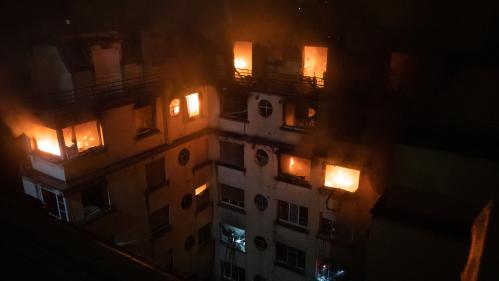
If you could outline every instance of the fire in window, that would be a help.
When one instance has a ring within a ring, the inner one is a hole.
[[[238,77],[247,76],[251,76],[252,68],[252,42],[244,41],[235,41],[233,50],[234,54],[234,60],[235,76]]]
[[[280,154],[280,170],[279,179],[289,182],[293,184],[302,185],[307,185],[310,177],[311,165],[311,161],[308,159],[294,156],[286,154]]]
[[[314,77],[323,79],[325,73],[327,69],[327,53],[328,49],[325,47],[305,46],[303,52],[303,75],[307,77]]]
[[[316,266],[315,281],[345,281],[348,277],[346,269],[342,266],[332,262],[330,259],[322,258],[316,259]]]
[[[302,102],[286,102],[284,105],[284,122],[286,126],[302,128],[306,129],[314,127],[316,122],[316,110],[313,106],[308,106]]]
[[[89,149],[103,145],[101,128],[96,120],[91,121],[80,124],[73,126],[67,127],[63,129],[64,142],[66,147],[66,151],[69,158],[78,154],[79,153],[89,150]]]
[[[33,137],[35,144],[35,148],[39,151],[47,153],[58,156],[61,156],[61,152],[60,149],[56,130],[52,129],[43,126],[37,125],[33,125]]]
[[[193,118],[199,116],[200,114],[200,105],[199,94],[197,93],[194,93],[187,95],[186,98],[187,105],[188,115],[189,118]]]
[[[210,205],[209,196],[209,191],[207,185],[208,184],[203,184],[195,189],[196,206],[196,210],[199,211],[203,210],[204,209]]]
[[[358,189],[359,185],[360,171],[358,170],[346,168],[338,166],[326,164],[324,184],[327,187],[338,188],[350,192],[354,192]]]
[[[154,109],[152,105],[149,105],[138,108],[136,108],[134,112],[135,114],[135,121],[136,125],[137,135],[141,135],[146,134],[156,129],[155,122],[155,114]]]
[[[180,100],[178,98],[174,98],[170,103],[169,107],[170,115],[173,117],[178,116],[180,112]]]
[[[227,244],[227,246],[235,249],[244,253],[246,252],[246,231],[242,229],[226,224],[221,224],[221,228],[220,230],[221,236],[221,240],[222,242]]]

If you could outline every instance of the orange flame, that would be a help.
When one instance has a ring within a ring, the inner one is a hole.
[[[293,158],[294,157],[290,157],[289,170],[290,174],[293,174],[293,170],[295,166],[295,162]]]
[[[350,192],[354,192],[358,189],[359,185],[360,171],[343,167],[330,165],[326,165],[325,177],[324,184],[325,186],[330,187],[342,189]]]

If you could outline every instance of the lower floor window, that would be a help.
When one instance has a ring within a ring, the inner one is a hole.
[[[221,201],[228,204],[241,208],[244,208],[244,190],[226,185],[222,184],[220,184],[221,192]]]
[[[333,262],[329,259],[323,258],[319,258],[316,262],[316,266],[315,281],[343,281],[347,280],[348,276],[346,269],[341,265]]]
[[[239,267],[225,261],[221,261],[221,272],[222,280],[227,281],[244,281],[245,279],[245,272],[244,268]]]
[[[51,192],[44,189],[42,189],[42,194],[44,206],[49,213],[50,214],[62,220],[67,221],[68,219],[66,208],[66,206],[64,198],[60,195],[56,195],[56,194]]]
[[[294,269],[301,271],[305,271],[306,258],[306,254],[305,252],[278,242],[276,242],[276,263]]]

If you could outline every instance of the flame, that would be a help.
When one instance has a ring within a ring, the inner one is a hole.
[[[295,162],[293,158],[294,157],[290,157],[289,170],[290,174],[293,174],[293,170],[295,166]]]
[[[195,194],[196,196],[201,194],[205,192],[207,188],[207,184],[204,184],[195,189]]]
[[[327,48],[323,47],[305,46],[303,54],[303,75],[310,77],[317,77],[322,78],[327,69]]]
[[[78,152],[82,152],[88,149],[93,147],[100,146],[101,142],[99,136],[99,127],[96,120],[76,125],[72,127],[68,127],[63,129],[64,142],[66,147],[72,147],[77,146]]]
[[[326,165],[326,172],[324,183],[325,186],[342,189],[350,192],[354,192],[358,189],[359,183],[360,171],[343,167],[330,165]]]
[[[248,65],[244,58],[240,57],[239,58],[235,58],[234,61],[234,67],[239,70],[240,69],[247,69]]]
[[[197,93],[193,93],[186,96],[188,112],[189,118],[195,117],[199,115],[200,113],[200,107],[199,94]]]
[[[58,141],[57,136],[54,129],[54,133],[53,135],[49,134],[44,134],[38,135],[35,137],[38,150],[49,153],[54,155],[61,156],[61,154]]]
[[[180,112],[180,101],[177,97],[170,102],[170,114],[173,116],[177,116]]]

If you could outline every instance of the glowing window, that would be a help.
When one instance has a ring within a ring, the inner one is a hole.
[[[36,143],[36,146],[39,151],[45,152],[57,156],[61,156],[61,152],[60,149],[56,130],[41,126],[35,124],[33,131],[34,138]]]
[[[327,69],[327,48],[323,47],[305,46],[303,53],[303,76],[323,78],[325,73]]]
[[[301,177],[305,180],[309,180],[311,167],[311,161],[308,159],[289,155],[283,154],[280,157],[280,162],[281,172],[292,176]]]
[[[176,98],[171,101],[169,107],[171,117],[172,116],[177,116],[180,112],[180,100],[177,98]]]
[[[331,165],[326,165],[324,185],[328,187],[338,188],[350,192],[354,192],[358,189],[359,185],[360,171],[343,167]]]
[[[252,43],[247,41],[238,41],[234,43],[233,53],[234,51],[234,63],[235,73],[236,77],[241,76],[251,76],[252,66]]]
[[[67,127],[63,129],[64,142],[67,149],[69,156],[72,150],[76,152],[82,152],[94,147],[97,147],[102,145],[100,130],[100,126],[98,124],[95,120],[73,126]]]
[[[195,189],[195,194],[196,196],[200,196],[204,194],[203,193],[207,190],[207,184],[204,184]]]
[[[242,252],[246,252],[246,231],[243,229],[238,228],[227,224],[221,224],[221,241],[229,245]]]
[[[188,113],[188,117],[191,118],[196,117],[200,115],[200,107],[199,94],[197,93],[193,93],[186,96],[187,105]]]

